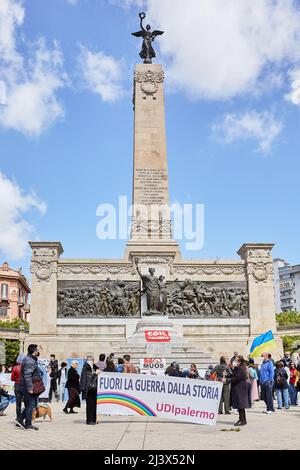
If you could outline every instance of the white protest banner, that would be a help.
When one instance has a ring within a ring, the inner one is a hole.
[[[157,416],[182,421],[208,425],[215,425],[218,414],[218,408],[222,390],[222,383],[213,381],[196,380],[185,378],[168,377],[133,374],[104,373],[99,375],[98,382],[97,405],[97,414],[114,415],[132,415],[137,414],[143,416]]]
[[[166,368],[166,359],[158,358],[142,358],[144,359],[140,359],[140,369],[141,373],[152,373],[156,375],[158,374],[160,375],[164,374],[164,372]]]

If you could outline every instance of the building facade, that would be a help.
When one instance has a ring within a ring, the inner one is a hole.
[[[300,312],[300,264],[293,266],[281,259],[274,259],[273,268],[274,266],[274,289],[276,312],[278,313],[282,311],[296,311]]]
[[[28,301],[28,297],[30,290],[27,280],[20,270],[14,270],[10,268],[7,262],[4,262],[2,266],[0,266],[0,320],[4,320],[11,321],[17,318],[20,318],[29,322],[29,316],[30,310]]]

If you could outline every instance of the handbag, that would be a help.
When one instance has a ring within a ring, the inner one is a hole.
[[[37,376],[33,377],[33,394],[38,396],[38,395],[42,394],[45,390],[45,387],[41,377],[40,376]]]
[[[97,390],[98,382],[98,377],[96,373],[93,373],[91,379],[91,381],[89,385],[88,391],[95,391]]]

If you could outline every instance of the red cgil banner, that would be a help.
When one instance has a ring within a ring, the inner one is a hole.
[[[147,342],[168,342],[172,339],[171,338],[168,331],[166,330],[145,330],[145,338]]]

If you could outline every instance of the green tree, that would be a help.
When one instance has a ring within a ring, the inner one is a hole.
[[[17,318],[11,321],[6,321],[0,320],[0,328],[9,329],[19,329],[21,324],[23,324],[25,329],[29,329],[29,323],[26,321],[19,318]]]
[[[5,346],[5,365],[8,366],[14,365],[15,363],[20,350],[20,341],[16,340],[0,339],[0,342],[3,342]]]
[[[276,314],[276,320],[279,325],[279,326],[296,325],[300,324],[300,313],[298,312],[292,311],[288,311],[286,312],[282,312],[278,314]]]
[[[285,351],[291,351],[291,353],[298,352],[299,352],[300,346],[300,335],[298,336],[283,336],[281,337],[283,342],[283,347]]]

